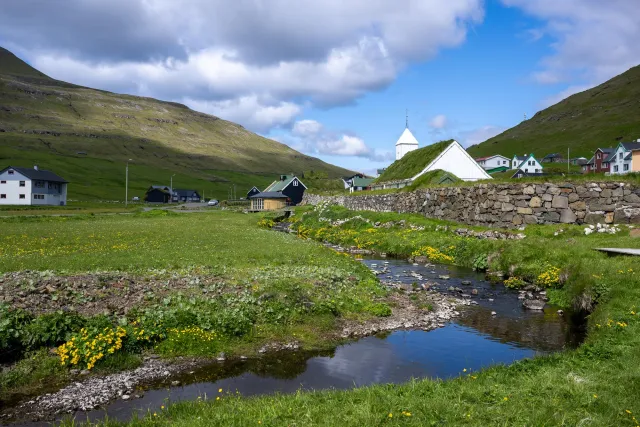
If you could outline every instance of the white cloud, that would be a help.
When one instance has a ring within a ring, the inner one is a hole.
[[[392,153],[387,151],[383,151],[372,149],[366,144],[362,138],[347,132],[338,132],[327,129],[318,121],[306,119],[295,122],[292,128],[288,144],[308,154],[340,156],[352,156],[366,158],[373,161],[382,162],[392,160]]]
[[[280,127],[288,125],[293,121],[295,117],[301,113],[301,107],[293,103],[286,102],[266,103],[254,96],[246,96],[241,98],[219,101],[202,101],[185,99],[184,103],[199,111],[222,117],[233,122],[242,123],[246,126],[258,132],[266,132],[275,127]]]
[[[447,127],[448,123],[447,117],[445,115],[439,114],[441,115],[437,115],[430,120],[429,125],[431,128],[439,130],[443,129]]]
[[[533,74],[534,80],[543,83],[571,82],[574,86],[580,82],[588,86],[594,86],[640,63],[640,9],[639,0],[535,0],[502,0],[505,5],[519,7],[532,16],[547,21],[543,33],[554,39],[550,46],[554,52],[542,60],[540,70]]]
[[[487,125],[473,130],[460,132],[461,144],[465,147],[467,147],[481,143],[505,131],[507,129],[503,127]]]
[[[235,120],[253,130],[263,131],[270,126],[284,126],[297,116],[305,105],[328,106],[351,103],[368,93],[386,87],[409,62],[428,60],[440,50],[462,44],[469,27],[483,20],[483,0],[397,0],[308,1],[290,0],[240,0],[233,2],[218,0],[194,0],[187,2],[168,0],[69,0],[65,2],[38,2],[34,0],[7,0],[0,15],[0,40],[17,47],[33,65],[52,77],[98,88],[185,102],[192,107],[219,114],[223,118]]]

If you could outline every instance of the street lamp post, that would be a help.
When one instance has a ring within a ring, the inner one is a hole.
[[[126,165],[126,173],[125,192],[125,207],[129,206],[128,205],[128,178],[129,162],[133,160],[132,159],[128,159]]]

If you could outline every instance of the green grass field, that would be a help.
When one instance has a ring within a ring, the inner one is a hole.
[[[313,426],[425,425],[526,426],[551,425],[638,426],[640,384],[640,271],[636,257],[608,257],[591,249],[597,246],[619,246],[640,247],[640,242],[630,237],[627,228],[616,236],[598,234],[584,235],[581,226],[529,226],[524,241],[498,241],[461,238],[451,232],[436,228],[447,223],[425,219],[418,215],[378,214],[333,208],[310,213],[299,223],[300,233],[309,237],[399,254],[408,255],[428,246],[451,257],[454,263],[466,266],[488,266],[534,282],[547,280],[539,277],[552,266],[560,267],[560,276],[569,275],[562,285],[555,283],[547,290],[553,302],[565,306],[592,306],[585,343],[579,348],[516,363],[508,367],[498,366],[478,372],[462,372],[459,378],[448,381],[419,380],[400,385],[379,385],[348,391],[329,391],[249,398],[223,394],[220,400],[184,402],[170,405],[163,411],[129,423],[105,422],[104,425],[153,426],[213,426],[280,425]],[[344,219],[356,215],[380,222],[404,219],[410,224],[425,227],[423,231],[399,227],[374,229],[363,221],[354,220],[337,227],[331,227],[317,218]]]
[[[70,367],[104,369],[131,366],[131,359],[120,355],[123,351],[135,360],[140,352],[150,349],[168,357],[182,355],[215,355],[219,352],[250,355],[266,343],[296,340],[309,349],[331,347],[336,339],[336,325],[343,318],[367,318],[379,315],[386,292],[366,268],[350,258],[327,249],[315,242],[260,228],[257,216],[225,211],[197,213],[176,213],[157,210],[129,215],[91,215],[0,218],[0,274],[28,270],[42,272],[40,278],[98,274],[106,280],[123,277],[147,287],[139,302],[131,302],[129,312],[120,313],[106,301],[121,294],[120,288],[97,290],[97,300],[78,284],[60,286],[49,297],[52,302],[65,300],[65,305],[83,306],[94,300],[100,309],[95,316],[81,316],[52,309],[45,314],[32,315],[26,310],[14,307],[18,294],[36,292],[32,279],[11,280],[9,275],[2,285],[14,302],[0,304],[0,358],[20,354],[24,357],[13,369],[0,373],[0,401],[63,381],[69,365],[61,366],[57,357],[37,350],[66,343],[73,337],[83,344],[94,339],[105,329],[124,327],[123,347],[113,347],[114,359],[101,347],[95,354],[104,353],[95,363],[82,357]],[[187,285],[174,290],[144,283],[160,284],[169,279],[186,281]],[[136,334],[141,330],[147,331],[142,341]],[[216,338],[201,341],[202,334]],[[80,332],[83,327],[89,331],[87,337]],[[190,333],[175,334],[186,328]]]

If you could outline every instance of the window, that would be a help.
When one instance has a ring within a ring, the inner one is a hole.
[[[10,175],[14,175],[14,170],[9,170],[8,173]]]
[[[25,181],[19,181],[19,186],[21,187],[25,187],[26,185]]]
[[[24,199],[26,198],[25,194],[20,194],[19,197],[19,199]]]
[[[292,186],[298,186],[298,181],[296,180],[294,180],[292,184],[294,185]]]
[[[0,194],[0,199],[6,199],[7,197],[7,195],[5,194]]]
[[[619,159],[623,159],[623,154],[621,151],[619,154]]]
[[[4,180],[0,181],[0,184],[6,184],[6,182],[7,181]]]
[[[618,165],[614,165],[614,172],[618,172]]]
[[[503,165],[506,165],[507,163],[507,161],[503,161]]]
[[[37,188],[44,188],[45,186],[45,182],[43,181],[35,181],[34,186]]]
[[[44,200],[44,198],[45,198],[43,194],[34,194],[34,199],[37,200]]]
[[[528,173],[528,168],[525,168],[525,172]]]
[[[599,153],[598,152],[596,158],[599,159],[601,158],[601,154]]]
[[[262,199],[255,199],[255,204],[254,208],[260,210],[264,208],[264,200]]]
[[[623,170],[626,171],[630,170],[629,169],[629,164],[624,164],[623,166]]]

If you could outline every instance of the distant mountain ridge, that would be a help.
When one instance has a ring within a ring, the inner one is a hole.
[[[206,114],[194,111],[181,104],[87,88],[56,80],[35,69],[5,49],[0,48],[0,165],[11,162],[13,166],[31,166],[37,160],[43,168],[57,168],[56,172],[63,176],[76,176],[76,184],[70,186],[71,198],[79,186],[77,174],[86,188],[79,193],[91,197],[102,197],[107,191],[94,192],[88,188],[97,185],[97,180],[109,178],[109,168],[119,169],[129,158],[141,168],[145,167],[151,177],[156,170],[157,180],[164,182],[173,172],[183,177],[183,182],[191,180],[201,187],[208,186],[212,192],[223,195],[224,186],[238,185],[238,173],[245,176],[239,181],[256,182],[247,188],[272,181],[274,176],[283,173],[301,174],[305,171],[321,172],[332,178],[349,175],[349,171],[296,151],[284,144],[258,135],[237,124]],[[99,177],[96,168],[102,170]],[[78,175],[79,167],[84,171]]]
[[[636,66],[600,85],[569,97],[554,105],[536,113],[533,117],[482,143],[468,147],[467,151],[474,157],[479,157],[500,154],[510,158],[515,154],[533,153],[540,159],[548,154],[557,152],[566,156],[569,147],[571,157],[583,156],[589,158],[597,147],[614,147],[620,142],[629,142],[640,138],[640,66]]]

